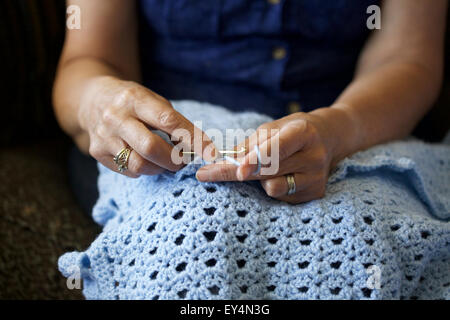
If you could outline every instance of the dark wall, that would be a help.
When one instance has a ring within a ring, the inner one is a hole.
[[[56,66],[63,41],[65,28],[65,0],[1,0],[0,5],[0,96],[2,125],[0,131],[0,145],[7,145],[30,142],[38,138],[50,137],[60,133],[51,109],[51,89]]]

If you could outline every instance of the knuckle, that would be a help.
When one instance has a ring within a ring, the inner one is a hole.
[[[158,123],[164,128],[171,129],[175,129],[179,124],[179,119],[175,110],[171,109],[173,110],[166,110],[159,113],[158,118]]]
[[[262,124],[258,127],[256,131],[260,132],[269,131],[272,127],[270,123],[266,123]]]
[[[309,122],[307,122],[305,126],[305,132],[311,139],[315,141],[316,139],[320,137],[319,134],[319,132],[315,125]]]
[[[218,171],[218,175],[221,180],[228,180],[230,178],[230,174],[228,169],[224,166],[221,166]]]
[[[133,100],[137,93],[137,88],[133,87],[127,87],[123,89],[122,89],[118,95],[116,97],[115,103],[118,105],[124,105],[128,104],[131,100]]]
[[[101,124],[97,126],[96,126],[95,130],[95,134],[98,136],[103,138],[107,137],[108,133],[107,127],[105,125]]]
[[[113,124],[117,121],[118,117],[118,113],[116,111],[113,107],[109,107],[105,108],[102,114],[102,119],[104,123],[109,124]]]
[[[168,100],[164,97],[157,94],[153,93],[154,98],[161,103],[167,106],[168,107],[173,108],[173,107],[169,100]]]
[[[257,133],[256,137],[254,137],[258,140],[254,142],[262,143],[260,142],[263,141],[274,135],[275,135],[275,133],[279,131],[279,127],[278,127],[271,123],[264,123],[258,127],[256,131]]]
[[[272,180],[269,180],[265,182],[264,186],[263,186],[268,196],[272,197],[276,197],[280,194],[281,188],[279,184]]]
[[[290,121],[288,124],[288,126],[297,132],[302,132],[302,133],[308,130],[311,126],[307,120],[303,119],[297,119]]]
[[[91,142],[89,148],[89,154],[94,158],[98,160],[102,155],[103,153],[99,143]]]
[[[288,115],[284,118],[297,120],[300,119],[304,119],[307,114],[307,113],[300,111],[299,112],[293,113],[289,115]]]
[[[144,155],[151,155],[155,150],[155,142],[151,135],[149,135],[142,139],[141,144],[141,149]]]
[[[146,162],[143,158],[139,157],[135,157],[131,163],[129,164],[131,172],[136,175],[140,175],[141,174],[145,171]]]
[[[103,111],[102,116],[102,121],[99,123],[105,127],[103,128],[113,128],[117,129],[118,128],[120,129],[123,124],[124,120],[126,119],[123,112],[119,112],[121,111],[117,108],[113,107],[108,107]]]
[[[326,151],[324,147],[319,147],[316,154],[315,159],[316,163],[321,167],[327,166],[326,165],[328,161],[328,156]]]
[[[287,149],[282,147],[280,147],[278,151],[279,159],[284,159],[288,158],[289,154]]]

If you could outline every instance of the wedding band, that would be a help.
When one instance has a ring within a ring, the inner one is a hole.
[[[291,195],[295,193],[296,191],[296,186],[294,176],[295,175],[289,174],[285,176],[287,177],[286,178],[288,186],[288,190],[287,195]]]
[[[118,168],[118,171],[122,173],[128,169],[128,163],[129,157],[131,153],[132,149],[128,147],[125,147],[118,153],[117,154],[113,159]]]

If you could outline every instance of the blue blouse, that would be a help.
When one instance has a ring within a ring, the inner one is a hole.
[[[191,99],[213,103],[235,110],[255,110],[277,118],[298,110],[307,111],[330,105],[351,81],[359,54],[370,32],[365,24],[369,16],[366,11],[369,6],[380,2],[374,0],[164,0],[140,0],[140,36],[141,62],[145,85],[168,99]]]

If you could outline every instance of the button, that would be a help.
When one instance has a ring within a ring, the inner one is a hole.
[[[301,107],[300,103],[296,102],[290,102],[287,107],[287,111],[291,114],[296,113],[301,111]]]
[[[267,0],[269,4],[276,5],[280,3],[280,0]]]
[[[285,58],[286,56],[286,49],[282,47],[278,47],[274,49],[272,53],[274,59],[276,60],[280,60]]]

